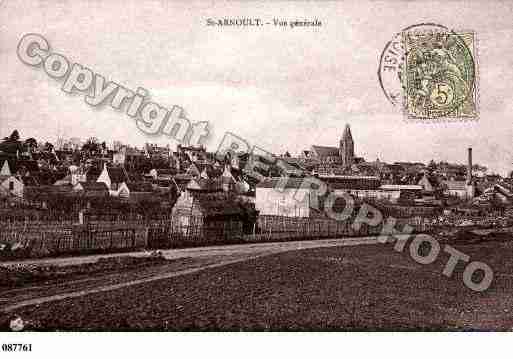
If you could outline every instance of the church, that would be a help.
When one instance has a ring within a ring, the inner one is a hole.
[[[353,164],[361,162],[362,158],[355,157],[354,142],[349,124],[346,125],[338,147],[328,146],[312,145],[311,150],[303,152],[304,156],[311,159],[315,159],[324,164],[331,164],[338,165],[344,168],[350,168]]]

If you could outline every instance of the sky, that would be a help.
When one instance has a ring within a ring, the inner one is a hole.
[[[410,2],[400,1],[281,2],[277,1],[211,2],[130,0],[48,1],[0,0],[0,136],[8,136],[16,127],[22,137],[55,141],[57,136],[87,138],[93,136],[108,142],[115,140],[139,146],[146,142],[176,145],[174,141],[163,135],[150,137],[140,131],[126,113],[107,107],[94,108],[85,103],[83,93],[67,94],[60,89],[63,81],[50,78],[41,67],[31,67],[21,62],[16,53],[19,41],[26,33],[39,33],[48,40],[52,51],[65,56],[72,63],[78,63],[115,82],[133,90],[142,87],[148,90],[151,100],[170,109],[174,105],[181,106],[191,122],[208,121],[211,132],[207,147],[214,151],[226,131],[237,134],[249,143],[278,154],[288,151],[294,154],[313,145],[337,146],[346,124],[350,124],[357,154],[369,161],[427,161],[432,160],[465,163],[467,147],[472,147],[474,160],[503,175],[513,170],[513,2],[477,1]],[[480,116],[478,120],[446,123],[406,123],[401,111],[386,99],[379,85],[377,74],[381,52],[395,34],[405,27],[424,22],[438,23],[456,30],[473,30],[476,35]],[[302,28],[258,27],[214,27],[205,25],[207,20],[237,17],[291,20],[318,19],[323,26]]]

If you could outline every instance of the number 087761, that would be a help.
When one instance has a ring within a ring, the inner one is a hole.
[[[32,350],[32,344],[16,344],[12,343],[6,344],[5,343],[1,345],[1,351],[4,352],[31,352]]]

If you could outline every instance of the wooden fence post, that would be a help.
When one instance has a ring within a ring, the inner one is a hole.
[[[43,249],[45,244],[44,242],[45,240],[45,232],[41,232],[40,244],[40,248],[39,250],[41,253]]]
[[[57,241],[56,246],[56,253],[60,253],[60,242],[61,238],[58,234],[57,238],[56,243]]]

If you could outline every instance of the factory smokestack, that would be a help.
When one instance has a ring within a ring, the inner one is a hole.
[[[472,149],[470,146],[468,149],[468,158],[467,177],[467,184],[471,184],[472,180]]]

